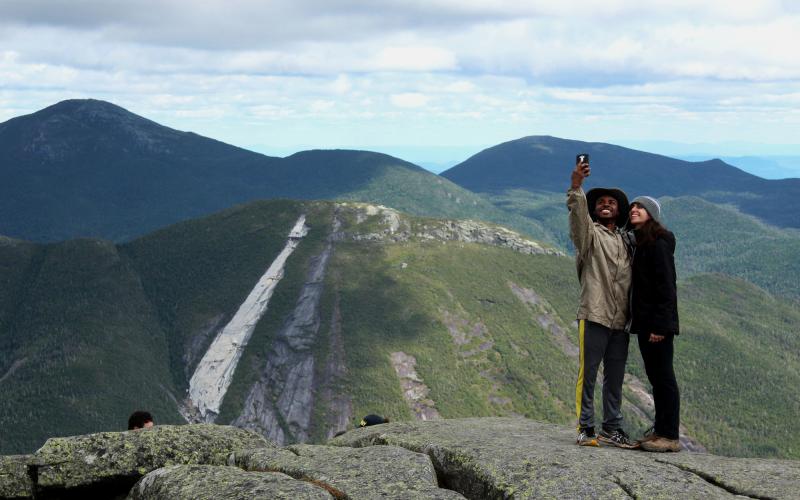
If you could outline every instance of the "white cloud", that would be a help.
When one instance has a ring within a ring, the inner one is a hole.
[[[310,108],[312,112],[320,113],[329,111],[334,109],[336,105],[336,102],[328,100],[315,100],[310,104]]]
[[[373,69],[388,71],[431,71],[452,70],[456,69],[456,59],[453,53],[448,50],[437,47],[410,47],[386,47],[376,56]]]
[[[336,94],[343,95],[349,93],[352,89],[352,84],[350,78],[346,75],[338,75],[334,82],[330,86],[332,92]]]
[[[175,127],[194,130],[235,143],[258,143],[258,136],[290,141],[290,137],[335,137],[343,141],[378,140],[436,140],[437,129],[445,142],[512,137],[534,133],[597,134],[596,130],[616,131],[629,138],[636,134],[710,134],[698,122],[722,124],[716,133],[798,136],[796,110],[800,88],[800,59],[794,54],[800,43],[800,8],[778,0],[754,0],[746,2],[683,0],[532,1],[492,0],[389,0],[367,3],[354,0],[238,0],[229,2],[58,0],[4,0],[0,5],[0,119],[32,111],[67,97],[93,97],[107,99]],[[403,135],[423,124],[427,127],[425,137]],[[572,126],[593,119],[593,129]],[[747,124],[736,130],[731,121]]]
[[[390,100],[393,105],[402,108],[417,108],[426,106],[430,99],[430,97],[419,93],[403,93],[401,94],[395,94],[390,96]]]
[[[478,88],[473,83],[464,80],[460,80],[447,85],[444,89],[446,92],[462,94],[466,94],[475,92]]]

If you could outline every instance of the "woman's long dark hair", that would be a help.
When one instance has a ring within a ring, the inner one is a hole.
[[[636,244],[638,246],[642,246],[651,244],[659,237],[667,232],[666,228],[656,220],[650,218],[636,230],[635,228]]]

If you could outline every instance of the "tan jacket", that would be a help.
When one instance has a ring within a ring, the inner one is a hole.
[[[628,313],[628,294],[631,283],[631,260],[621,230],[613,232],[604,226],[593,221],[590,216],[584,191],[579,188],[567,190],[567,206],[569,210],[570,236],[576,250],[576,265],[581,288],[581,299],[576,318],[592,321],[616,330],[625,329]]]

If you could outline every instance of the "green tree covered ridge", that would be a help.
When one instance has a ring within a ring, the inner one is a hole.
[[[216,330],[228,320],[278,252],[298,214],[306,212],[310,231],[286,266],[285,275],[242,358],[217,423],[236,421],[254,382],[259,379],[285,319],[294,312],[311,262],[321,253],[333,231],[333,218],[340,220],[319,306],[319,328],[312,348],[315,361],[311,440],[324,441],[335,427],[329,409],[335,400],[349,402],[348,427],[365,413],[382,413],[398,420],[413,419],[418,411],[435,411],[443,417],[517,415],[569,425],[573,419],[576,333],[573,322],[578,287],[572,258],[551,253],[523,253],[499,228],[488,225],[414,217],[364,205],[280,200],[250,204],[166,228],[124,245],[86,239],[42,246],[5,238],[0,245],[0,322],[0,382],[6,403],[0,411],[0,454],[32,451],[49,436],[121,429],[129,412],[138,407],[151,408],[160,423],[177,423],[189,377]],[[798,413],[798,365],[796,336],[800,320],[794,304],[748,284],[722,275],[697,275],[680,283],[682,334],[677,343],[676,367],[684,396],[683,413],[686,431],[714,453],[798,458],[800,443],[785,431],[785,422]],[[626,390],[629,431],[640,432],[647,423],[635,410],[642,403]],[[417,378],[422,397],[407,402],[401,386]],[[632,345],[630,374],[644,380],[636,351]],[[479,235],[505,235],[489,244],[472,242]],[[342,370],[330,372],[329,361],[341,355]],[[398,229],[389,231],[391,212],[397,215]],[[401,375],[404,368],[413,368],[414,377]]]

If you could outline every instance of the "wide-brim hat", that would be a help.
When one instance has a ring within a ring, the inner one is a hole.
[[[597,200],[602,196],[611,196],[617,200],[619,212],[616,223],[617,227],[622,227],[627,223],[629,216],[629,204],[627,196],[621,189],[615,188],[604,188],[603,187],[590,189],[586,194],[588,209],[591,219],[596,221],[596,216],[594,212]]]

